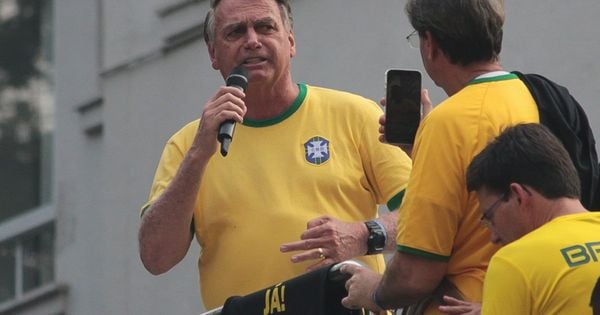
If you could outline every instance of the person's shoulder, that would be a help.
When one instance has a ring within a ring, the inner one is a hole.
[[[550,248],[554,248],[561,240],[562,236],[556,233],[550,224],[546,224],[524,235],[520,238],[500,248],[496,254],[500,257],[504,257],[521,258],[526,260],[539,259],[537,258],[546,259],[542,257],[531,257],[526,253],[544,252]]]
[[[375,104],[375,102],[365,97],[355,93],[347,91],[319,86],[315,86],[307,85],[309,93],[313,93],[319,95],[323,97],[330,97],[341,98],[347,100],[352,100],[356,102],[366,102],[370,103]]]
[[[586,217],[588,217],[594,220],[595,221],[600,223],[600,209],[594,209],[587,212]]]
[[[200,119],[196,119],[186,124],[173,134],[170,137],[168,142],[171,143],[175,143],[180,142],[182,141],[187,142],[194,137],[198,128],[200,121]]]
[[[432,125],[437,126],[444,126],[457,124],[462,125],[464,121],[462,116],[466,113],[461,109],[460,103],[454,102],[450,99],[446,99],[437,105],[424,117],[423,116],[422,124]]]
[[[492,256],[491,262],[510,262],[511,264],[520,265],[523,260],[527,260],[536,259],[535,257],[527,257],[522,254],[526,252],[528,253],[535,252],[539,252],[539,247],[535,241],[527,240],[523,239],[519,239],[503,246]]]
[[[374,102],[374,101],[355,93],[331,88],[307,85],[308,94],[311,99],[316,100],[323,105],[336,106],[342,106],[347,109],[350,108],[354,108],[358,110],[374,110],[380,112],[382,108]]]
[[[474,85],[468,85],[463,88],[440,103],[428,114],[429,120],[442,124],[464,126],[481,123],[488,113],[485,111],[486,105],[486,87],[495,82],[481,83]],[[501,82],[508,82],[506,81],[498,81]]]

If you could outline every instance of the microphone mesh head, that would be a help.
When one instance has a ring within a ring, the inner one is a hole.
[[[226,85],[229,86],[233,86],[238,87],[242,90],[245,91],[248,83],[247,74],[247,73],[246,69],[241,66],[238,66],[232,70],[231,74],[227,77],[226,81]]]

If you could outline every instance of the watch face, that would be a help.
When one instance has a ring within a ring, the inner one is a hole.
[[[365,222],[365,223],[369,232],[369,237],[368,235],[367,243],[368,249],[367,254],[377,254],[382,252],[385,246],[386,238],[386,233],[382,226],[378,222],[372,221]]]

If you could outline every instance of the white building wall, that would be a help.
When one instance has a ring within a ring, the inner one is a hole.
[[[155,278],[144,270],[137,253],[137,231],[139,224],[139,208],[146,200],[156,165],[165,142],[171,134],[187,122],[200,116],[203,104],[223,80],[211,67],[204,43],[198,39],[165,54],[162,50],[167,37],[202,22],[208,1],[140,0],[55,0],[56,138],[55,176],[57,220],[57,282],[68,285],[67,314],[199,314],[202,310],[198,297],[196,261],[199,249],[194,242],[192,251],[184,261],[167,274]],[[412,31],[403,11],[404,1],[312,0],[292,0],[298,53],[292,64],[296,81],[348,90],[378,101],[383,94],[383,72],[390,67],[410,68],[423,70],[418,50],[411,49],[403,38]],[[596,135],[600,138],[600,113],[597,92],[600,81],[600,42],[598,38],[600,2],[593,0],[562,1],[558,0],[507,1],[507,17],[502,61],[506,69],[542,73],[567,86],[586,109]],[[423,85],[429,88],[436,104],[445,98],[444,93],[427,78]],[[178,3],[188,5],[167,15],[163,9]]]

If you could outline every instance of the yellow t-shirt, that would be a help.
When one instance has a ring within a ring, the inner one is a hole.
[[[227,157],[215,154],[208,163],[198,194],[194,215],[195,233],[202,250],[199,266],[202,297],[206,308],[213,308],[223,304],[226,298],[233,295],[244,295],[304,273],[309,265],[316,262],[293,264],[290,260],[292,254],[279,252],[280,244],[299,240],[308,221],[322,215],[329,215],[344,221],[365,221],[377,216],[377,204],[388,204],[393,210],[397,207],[406,185],[411,167],[411,160],[401,149],[378,141],[378,118],[383,112],[373,101],[348,93],[300,84],[300,96],[287,112],[274,119],[259,122],[246,119],[243,125],[238,123]],[[150,198],[150,203],[160,195],[174,176],[181,161],[193,141],[199,122],[194,121],[183,128],[168,141],[157,170]],[[381,273],[384,267],[382,255],[361,257],[372,269]]]
[[[439,105],[424,119],[418,131],[413,152],[413,169],[399,215],[397,244],[399,251],[448,262],[447,277],[469,301],[481,301],[484,274],[490,258],[498,248],[489,242],[490,234],[479,223],[479,204],[474,193],[469,193],[466,188],[466,170],[473,157],[483,149],[489,141],[499,134],[503,128],[522,122],[539,122],[538,109],[526,86],[513,73],[474,81]]]
[[[542,314],[546,315],[563,314],[592,315],[592,309],[589,305],[593,289],[600,276],[600,217],[600,213],[584,213],[558,217],[501,249],[492,257],[484,284],[482,314]]]

